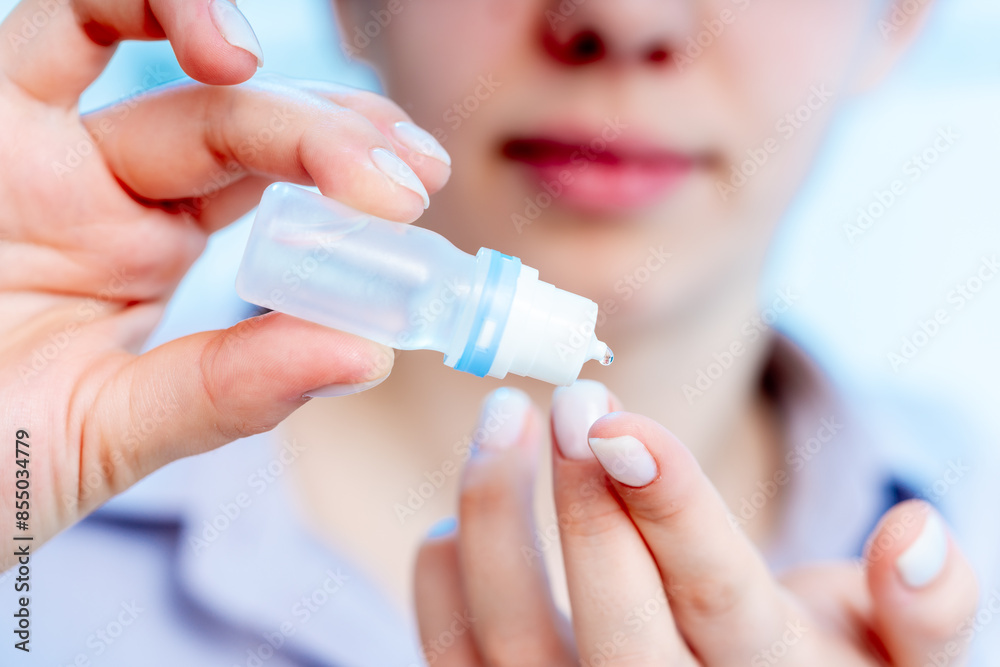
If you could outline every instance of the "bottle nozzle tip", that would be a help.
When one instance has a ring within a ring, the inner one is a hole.
[[[607,366],[611,365],[614,360],[614,354],[610,347],[598,340],[596,336],[592,339],[591,348],[591,352],[590,359],[599,361],[602,365]]]

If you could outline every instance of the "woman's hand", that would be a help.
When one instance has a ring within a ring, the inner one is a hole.
[[[921,667],[944,655],[948,664],[960,664],[967,642],[956,635],[961,621],[973,613],[977,595],[974,573],[929,505],[911,500],[892,509],[875,529],[863,569],[849,562],[811,566],[775,579],[749,539],[731,527],[726,507],[689,452],[670,432],[647,418],[622,412],[599,416],[622,407],[599,383],[584,381],[555,394],[553,413],[555,499],[573,618],[571,637],[553,604],[535,544],[531,513],[532,481],[542,419],[522,393],[505,389],[492,396],[483,412],[508,416],[480,432],[480,448],[464,470],[458,533],[429,539],[418,558],[417,603],[423,644],[429,662],[436,667],[488,665],[588,666],[624,665],[729,667],[733,666],[844,667],[885,665]]]
[[[423,137],[399,108],[376,95],[332,86],[302,87],[272,79],[235,86],[184,84],[149,93],[82,117],[77,112],[79,94],[102,72],[119,39],[170,39],[184,71],[209,84],[237,84],[256,72],[257,56],[226,41],[246,45],[249,26],[232,4],[211,6],[210,0],[24,0],[0,27],[0,281],[4,317],[0,329],[0,442],[4,451],[0,474],[0,541],[9,546],[11,534],[34,537],[34,547],[151,471],[175,459],[213,448],[240,437],[270,429],[306,401],[302,394],[333,383],[350,386],[384,377],[392,367],[391,349],[273,312],[226,329],[178,339],[140,356],[134,353],[155,326],[171,293],[204,246],[208,235],[252,208],[271,180],[316,184],[325,194],[377,215],[404,222],[416,219],[425,207],[426,192],[440,189],[450,173],[443,150]],[[4,548],[0,570],[14,562],[11,549]]]

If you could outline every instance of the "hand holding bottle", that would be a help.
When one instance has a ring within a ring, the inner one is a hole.
[[[161,465],[273,427],[303,403],[309,390],[334,383],[352,387],[387,375],[393,352],[384,346],[273,312],[228,329],[188,336],[141,355],[134,354],[157,322],[173,290],[203,248],[208,235],[252,208],[273,179],[316,185],[325,194],[385,219],[412,222],[450,175],[447,154],[396,106],[377,95],[331,86],[305,88],[271,78],[231,87],[254,74],[261,52],[248,22],[228,0],[159,0],[43,2],[25,0],[0,25],[0,121],[9,130],[0,141],[0,255],[0,290],[6,309],[0,348],[0,431],[12,452],[18,432],[27,434],[26,473],[17,478],[11,452],[0,468],[0,538],[8,542],[15,527],[13,502],[16,479],[28,480],[27,531],[36,546]],[[80,93],[102,72],[119,39],[159,39],[170,38],[184,71],[206,83],[175,86],[80,117],[76,109]],[[5,551],[0,570],[12,564],[12,553]]]

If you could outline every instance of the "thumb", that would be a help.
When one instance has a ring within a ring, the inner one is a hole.
[[[82,437],[80,479],[100,479],[103,489],[81,489],[80,497],[95,506],[172,460],[214,449],[233,440],[269,430],[310,399],[303,395],[323,386],[325,395],[334,395],[326,385],[340,385],[342,395],[362,390],[390,374],[394,351],[380,344],[275,312],[245,320],[226,330],[201,333],[174,340],[133,359],[108,378],[93,377],[94,400]]]
[[[960,664],[971,640],[961,629],[962,621],[974,613],[978,594],[975,575],[969,563],[950,537],[943,519],[930,505],[921,501],[907,501],[896,506],[885,515],[870,538],[866,552],[868,586],[872,596],[875,629],[896,667],[922,667],[928,664]]]

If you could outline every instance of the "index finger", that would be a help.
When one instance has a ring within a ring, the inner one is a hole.
[[[671,610],[682,633],[706,664],[729,664],[750,663],[756,653],[786,630],[786,625],[803,623],[803,614],[789,604],[756,547],[730,525],[728,508],[689,450],[671,433],[653,420],[639,415],[621,412],[608,414],[595,422],[589,432],[589,445],[606,472],[656,561],[663,581],[669,584]],[[797,657],[810,650],[812,645],[803,642],[793,649]]]
[[[68,107],[74,106],[85,88],[103,71],[119,42],[125,39],[148,40],[169,39],[182,69],[194,79],[211,84],[232,84],[244,81],[253,75],[262,56],[260,46],[248,21],[230,0],[22,0],[0,26],[0,71],[10,81],[32,96],[42,101]]]

